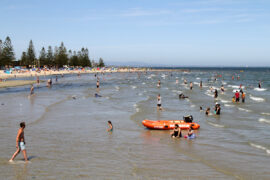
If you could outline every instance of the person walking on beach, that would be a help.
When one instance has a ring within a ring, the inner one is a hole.
[[[161,103],[161,98],[160,94],[158,94],[157,99],[157,110],[162,110]]]
[[[21,150],[23,153],[24,158],[26,163],[28,160],[25,147],[25,141],[24,132],[25,126],[25,122],[21,122],[20,125],[20,129],[18,131],[16,139],[16,146],[17,150],[16,151],[13,155],[11,159],[10,158],[9,162],[13,162],[14,158],[20,153]]]

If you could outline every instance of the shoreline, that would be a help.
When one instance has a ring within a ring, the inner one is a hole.
[[[14,87],[27,85],[36,84],[36,80],[11,80],[9,79],[28,77],[48,76],[55,75],[59,75],[59,76],[67,74],[83,74],[104,73],[118,73],[139,72],[165,72],[163,71],[172,72],[187,71],[189,70],[177,69],[160,69],[140,68],[121,68],[119,69],[115,70],[110,69],[100,70],[93,69],[95,70],[52,70],[37,72],[36,71],[18,72],[16,71],[11,74],[7,74],[3,72],[5,71],[0,71],[0,88]]]

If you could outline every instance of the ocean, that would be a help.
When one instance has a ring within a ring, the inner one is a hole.
[[[58,76],[58,82],[53,77],[53,84],[51,88],[46,87],[46,82],[35,86],[35,95],[29,98],[30,86],[13,87],[0,89],[0,179],[270,179],[270,110],[270,68],[192,68],[184,67],[190,71],[183,71],[179,69],[138,73],[112,73],[98,74],[100,81],[100,89],[96,90],[96,78],[94,74],[66,75],[62,78]],[[186,115],[192,115],[195,122],[199,123],[201,128],[195,131],[197,138],[193,140],[170,138],[170,131],[150,130],[144,127],[141,122],[145,119],[159,120],[181,119]],[[8,162],[16,148],[16,136],[20,121],[26,121],[25,135],[27,152],[31,163],[24,163],[22,154],[18,155],[13,164]],[[232,97],[241,84],[246,96],[245,103],[232,103]],[[161,94],[163,111],[157,111],[157,94]],[[221,115],[215,115],[213,109],[216,103],[221,104]],[[114,128],[113,132],[107,132],[109,119],[112,123]],[[218,98],[215,100],[211,87],[218,90]],[[178,99],[180,92],[189,97],[188,99]],[[211,107],[211,115],[205,116],[206,107]],[[225,92],[220,91],[220,86],[224,84]],[[189,82],[193,82],[193,90],[189,88]],[[41,76],[40,80],[46,80],[50,77]],[[156,87],[159,79],[161,83],[161,88]],[[262,88],[258,88],[259,79],[262,83]],[[94,97],[96,92],[103,97]],[[198,87],[201,80],[204,87]],[[30,77],[25,79],[35,79],[35,77]],[[184,84],[185,78],[188,84]]]

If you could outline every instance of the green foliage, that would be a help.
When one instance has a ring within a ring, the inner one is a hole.
[[[29,66],[37,65],[36,61],[36,57],[34,47],[32,40],[30,40],[28,49],[27,50],[27,56],[26,65]]]
[[[40,67],[46,67],[44,66],[51,67],[61,68],[65,65],[79,67],[90,67],[95,66],[104,67],[104,63],[101,57],[98,64],[90,60],[89,56],[89,52],[87,48],[81,48],[81,50],[76,52],[76,51],[69,50],[68,52],[62,41],[59,47],[56,46],[53,52],[52,46],[49,46],[47,52],[43,46],[40,52],[37,60],[34,47],[32,39],[30,40],[29,45],[26,52],[22,52],[20,60],[15,62],[14,51],[9,37],[7,37],[4,43],[0,40],[0,66],[13,65],[19,65],[31,67],[33,66]]]
[[[13,61],[14,59],[15,61],[15,56],[12,44],[11,43],[11,39],[7,36],[4,43],[3,44],[2,46],[1,44],[1,53],[0,66],[3,66],[8,65],[8,66],[12,65]]]
[[[59,68],[65,66],[63,65],[68,65],[68,56],[67,51],[65,47],[63,41],[58,49],[56,46],[55,51],[55,55],[54,53],[55,58],[55,62],[57,67]]]
[[[27,56],[26,52],[23,52],[20,60],[20,65],[22,66],[26,66],[27,64],[26,65],[27,60]]]
[[[54,66],[55,64],[53,51],[51,46],[49,46],[48,49],[46,56],[46,61],[45,65],[49,66],[50,67]]]
[[[105,66],[104,62],[102,58],[100,58],[99,61],[98,66],[100,67],[104,67]]]
[[[47,61],[46,56],[46,51],[44,47],[43,46],[40,52],[39,61],[38,65],[39,63],[39,68],[41,66],[42,68],[45,64],[46,66]]]

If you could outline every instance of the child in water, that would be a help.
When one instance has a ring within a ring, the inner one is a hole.
[[[108,132],[112,132],[113,130],[113,126],[111,121],[108,121],[109,128],[107,130]]]

